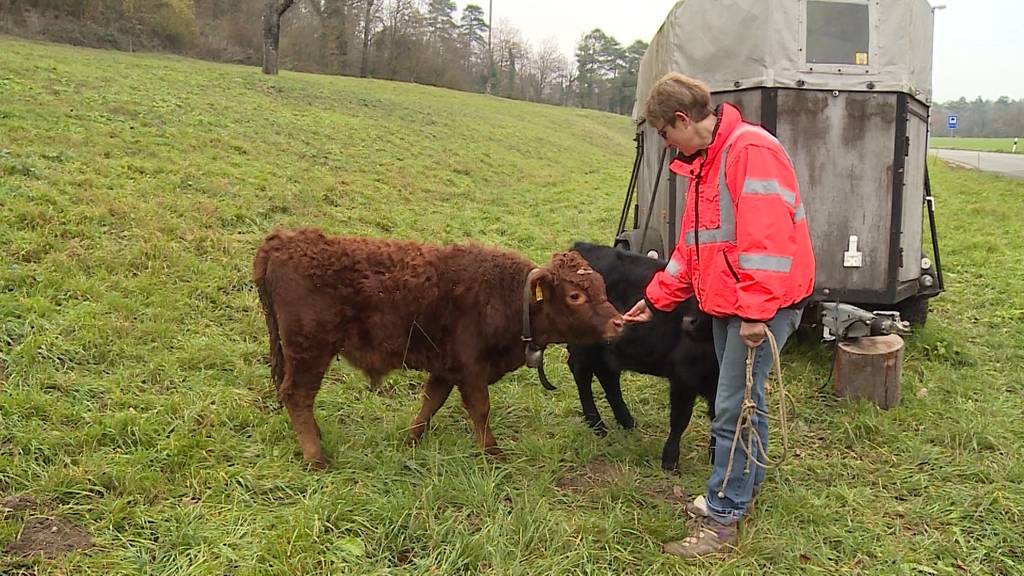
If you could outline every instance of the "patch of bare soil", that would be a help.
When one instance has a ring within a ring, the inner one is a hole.
[[[90,548],[94,545],[92,538],[87,532],[65,520],[59,518],[41,517],[34,517],[27,521],[17,539],[8,544],[6,548],[6,552],[20,556],[29,556],[38,554],[50,558],[72,551]]]
[[[556,480],[555,487],[561,490],[580,492],[587,491],[597,486],[612,483],[622,476],[624,472],[622,466],[599,460],[590,463],[583,469],[575,473],[568,474]]]
[[[407,547],[400,550],[396,553],[396,559],[395,561],[398,566],[405,566],[412,562],[414,557],[415,553],[413,549]]]
[[[675,483],[671,480],[666,478],[652,483],[643,490],[644,495],[653,500],[662,501],[667,502],[679,508],[680,511],[684,510],[685,506],[691,499],[689,494],[680,486]]]
[[[20,512],[32,510],[38,506],[38,502],[34,498],[28,494],[20,494],[7,497],[0,501],[0,513],[9,512]]]

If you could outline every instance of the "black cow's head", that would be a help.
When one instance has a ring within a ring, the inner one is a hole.
[[[681,320],[683,332],[691,338],[699,340],[711,339],[712,335],[712,321],[711,316],[701,311],[698,306],[696,298],[692,297],[679,304],[682,313]]]

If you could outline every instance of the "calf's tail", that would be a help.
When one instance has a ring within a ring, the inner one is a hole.
[[[281,396],[284,371],[283,350],[271,291],[268,289],[266,276],[269,254],[265,243],[258,252],[254,260],[253,277],[264,313],[269,336],[271,375],[279,400]]]

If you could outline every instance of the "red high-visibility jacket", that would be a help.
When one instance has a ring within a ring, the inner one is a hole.
[[[751,321],[769,321],[778,310],[799,303],[813,293],[815,264],[807,222],[792,164],[780,143],[764,129],[744,122],[738,110],[729,103],[719,106],[713,139],[704,158],[689,164],[682,159],[675,159],[669,167],[674,173],[690,178],[679,239],[666,269],[656,274],[646,289],[648,304],[667,312],[695,293],[701,309],[716,317],[736,316]]]

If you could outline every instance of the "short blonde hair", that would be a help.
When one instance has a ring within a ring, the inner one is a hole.
[[[645,116],[648,121],[654,121],[666,126],[675,124],[675,112],[684,112],[693,122],[700,122],[713,112],[710,100],[710,92],[706,84],[677,72],[670,72],[657,81],[650,91],[645,108]]]

